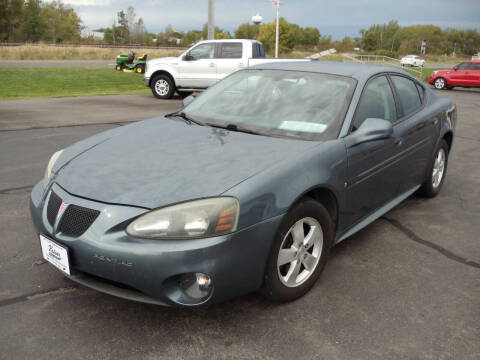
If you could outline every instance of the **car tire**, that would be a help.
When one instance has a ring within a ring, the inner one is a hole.
[[[169,76],[162,74],[154,76],[151,82],[151,89],[154,96],[159,99],[167,99],[171,98],[175,91],[175,84]]]
[[[433,84],[435,88],[435,89],[440,90],[446,89],[447,85],[447,84],[446,80],[442,77],[438,77],[434,82]]]
[[[183,99],[193,94],[193,92],[185,91],[178,91],[177,89],[177,92],[182,99]]]
[[[277,302],[291,301],[302,296],[311,289],[322,272],[328,257],[329,250],[333,241],[334,227],[332,219],[324,206],[313,199],[306,198],[285,215],[275,237],[267,263],[261,292],[267,299]]]
[[[448,86],[447,84],[446,88],[447,90],[451,90],[454,89],[454,86]]]
[[[434,155],[430,163],[428,170],[429,171],[427,179],[421,187],[419,191],[420,195],[428,198],[432,198],[438,195],[441,189],[445,179],[447,171],[448,159],[449,151],[449,147],[446,141],[442,139],[435,150]]]

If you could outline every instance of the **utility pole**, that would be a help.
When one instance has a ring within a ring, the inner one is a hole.
[[[215,0],[209,0],[208,19],[208,40],[214,40],[215,38]]]
[[[278,58],[279,44],[279,32],[280,12],[280,0],[271,0],[269,1],[276,5],[276,39],[275,54],[275,58]]]

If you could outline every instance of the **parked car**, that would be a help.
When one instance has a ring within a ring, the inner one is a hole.
[[[144,84],[151,89],[154,96],[160,99],[170,99],[177,90],[180,96],[185,97],[196,91],[202,91],[211,86],[231,73],[260,63],[292,61],[291,59],[266,59],[263,44],[255,40],[247,40],[236,39],[232,40],[214,40],[202,41],[193,46],[178,57],[160,58],[148,61],[144,77]]]
[[[413,55],[407,55],[401,59],[400,64],[403,66],[410,66],[423,67],[425,64],[425,60],[420,57],[421,56]]]
[[[194,306],[213,303],[259,290],[268,298],[277,301],[288,301],[302,296],[313,286],[327,261],[329,249],[369,224],[417,191],[430,198],[439,193],[446,176],[448,157],[453,142],[457,112],[453,101],[437,95],[408,73],[388,67],[352,63],[292,62],[264,64],[234,73],[196,98],[186,97],[183,109],[176,113],[120,127],[95,135],[54,154],[48,164],[44,179],[33,187],[30,203],[32,218],[39,235],[43,256],[72,280],[106,293],[134,300],[173,306]]]
[[[480,60],[472,60],[463,62],[453,67],[453,69],[447,70],[437,70],[432,73],[429,79],[429,83],[433,85],[437,89],[453,89],[455,86],[468,88],[473,87],[480,87]]]

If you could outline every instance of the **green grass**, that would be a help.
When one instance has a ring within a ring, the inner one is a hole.
[[[57,68],[53,67],[47,68],[14,68],[0,67],[0,99],[14,99],[60,97],[117,94],[148,94],[150,90],[142,84],[142,74],[118,72],[111,68],[77,68],[73,67]]]

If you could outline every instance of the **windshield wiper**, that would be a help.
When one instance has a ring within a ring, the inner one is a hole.
[[[246,128],[240,127],[239,127],[235,124],[231,124],[221,125],[209,123],[205,123],[205,125],[210,126],[216,128],[218,128],[225,129],[230,131],[241,132],[256,135],[265,135],[263,134]]]
[[[205,125],[201,122],[197,120],[196,120],[189,116],[184,112],[180,111],[181,112],[176,112],[169,114],[168,114],[164,116],[168,118],[171,117],[178,117],[184,120],[186,123],[191,124],[193,123],[201,126]]]

